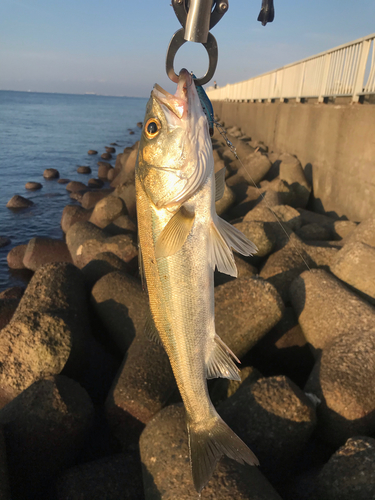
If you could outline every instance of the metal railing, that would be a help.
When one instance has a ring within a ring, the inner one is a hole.
[[[305,98],[317,98],[320,103],[330,97],[350,96],[353,102],[358,102],[361,96],[375,94],[375,33],[370,35],[327,51],[239,83],[231,84],[218,88],[211,87],[206,90],[210,100],[250,101],[265,101],[294,99],[298,102]],[[372,45],[372,50],[370,59],[370,49]]]

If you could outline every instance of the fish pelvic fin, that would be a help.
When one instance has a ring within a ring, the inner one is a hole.
[[[189,449],[193,480],[195,488],[198,493],[206,486],[212,475],[216,465],[220,458],[224,455],[242,464],[246,463],[250,465],[259,465],[258,459],[248,447],[228,426],[215,411],[213,417],[198,423],[188,421]]]
[[[224,378],[234,380],[241,381],[240,373],[234,361],[240,362],[233,352],[229,348],[220,338],[217,334],[216,334],[213,340],[211,350],[206,364],[207,372],[207,379],[218,378]]]
[[[210,229],[209,261],[212,268],[214,269],[216,265],[218,271],[237,278],[237,270],[232,252],[222,236],[216,225],[212,222]]]

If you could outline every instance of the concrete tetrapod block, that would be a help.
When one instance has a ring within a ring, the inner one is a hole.
[[[198,496],[193,484],[189,462],[188,441],[186,426],[185,411],[182,405],[171,405],[159,412],[146,427],[140,438],[140,448],[143,471],[143,478],[145,493],[145,500],[196,500]],[[214,500],[281,500],[281,498],[261,473],[256,466],[241,465],[231,459],[222,459],[217,465],[213,475],[207,486],[203,489],[200,498]]]
[[[84,444],[93,421],[94,408],[90,399],[85,390],[76,382],[64,376],[55,376],[37,381],[6,406],[0,410],[0,424],[3,425],[7,449],[8,463],[13,498],[37,499],[42,497],[59,471],[74,463]]]
[[[327,441],[336,446],[341,445],[350,437],[358,435],[373,435],[375,431],[375,394],[373,388],[373,382],[375,378],[375,327],[373,323],[371,331],[357,331],[345,333],[335,339],[324,349],[321,357],[316,364],[305,387],[305,391],[315,394],[321,401],[317,409],[319,434]]]
[[[329,460],[321,471],[316,480],[316,486],[314,494],[314,500],[369,500],[375,498],[375,439],[368,437],[353,437],[348,440]]]
[[[124,354],[134,339],[136,335],[141,335],[144,331],[146,320],[150,311],[149,307],[147,294],[142,289],[140,281],[129,275],[118,271],[114,271],[102,277],[95,285],[92,290],[92,302],[108,333],[113,339],[120,350]]]
[[[89,221],[101,228],[103,228],[122,215],[127,215],[127,210],[125,204],[123,200],[114,196],[108,196],[98,202],[95,206],[92,214]]]
[[[331,271],[340,279],[361,293],[368,299],[370,303],[375,304],[375,247],[366,244],[359,241],[353,241],[346,244],[336,255],[330,267]]]
[[[11,500],[11,495],[9,482],[8,477],[7,457],[6,452],[5,442],[2,428],[0,425],[0,500]]]
[[[306,271],[293,281],[289,292],[293,306],[306,339],[316,350],[324,349],[334,339],[344,334],[356,332],[360,335],[373,329],[375,324],[375,308],[346,288],[342,283],[329,273],[320,269],[314,269],[310,271]]]
[[[129,266],[121,259],[111,252],[103,252],[97,254],[93,260],[92,260],[82,268],[82,272],[85,278],[86,282],[91,290],[95,283],[104,276],[112,272],[116,271],[120,271],[123,273],[128,273],[130,270]]]
[[[260,464],[260,469],[271,481],[280,481],[293,470],[292,464],[297,459],[310,437],[316,425],[316,416],[314,406],[308,397],[294,383],[284,376],[262,378],[252,384],[243,384],[233,396],[229,398],[218,407],[218,411],[224,420],[251,448],[258,457]]]
[[[345,244],[351,243],[355,241],[364,243],[371,246],[375,247],[375,217],[373,216],[361,222],[344,240]]]
[[[257,252],[253,255],[257,258],[264,257],[270,254],[274,248],[276,243],[276,239],[275,235],[272,231],[268,231],[265,223],[258,221],[247,221],[245,222],[235,223],[234,226],[240,231],[251,241],[257,246]]]
[[[141,465],[138,453],[122,453],[107,457],[91,462],[82,464],[70,469],[62,474],[57,483],[56,490],[56,500],[144,500]]]
[[[113,432],[120,441],[124,449],[137,442],[145,424],[164,407],[168,399],[176,388],[176,384],[168,357],[161,345],[157,345],[141,334],[136,336],[128,351],[126,356],[106,400],[106,414]]]
[[[135,235],[131,233],[127,234],[121,234],[114,236],[110,236],[104,231],[88,221],[78,222],[69,229],[66,235],[66,241],[74,263],[77,267],[81,268],[88,264],[91,260],[95,258],[98,253],[107,252],[112,252],[125,262],[136,265],[136,258],[138,254],[138,250]]]
[[[296,198],[294,206],[297,207],[305,208],[308,202],[311,191],[311,187],[305,176],[302,166],[297,158],[287,153],[285,153],[279,156],[280,165],[279,168],[280,173],[279,176],[281,180],[287,182],[295,193]]]
[[[65,241],[56,239],[39,237],[34,237],[29,242],[26,249],[23,261],[24,266],[28,269],[35,271],[41,266],[47,264],[55,262],[68,262],[72,263],[72,259]]]
[[[257,276],[246,279],[238,279],[215,287],[215,317],[216,333],[240,359],[281,319],[284,309],[284,305],[279,295],[273,286]]]
[[[67,205],[64,209],[62,214],[61,223],[61,227],[64,233],[67,233],[68,229],[74,224],[79,221],[88,221],[92,213],[92,210],[86,210],[80,206],[72,205]]]
[[[63,368],[66,375],[78,373],[82,366],[85,344],[89,334],[88,309],[87,293],[82,273],[70,263],[56,263],[40,267],[31,280],[9,324],[2,330],[0,340],[0,407],[2,407],[39,378],[60,373]]]

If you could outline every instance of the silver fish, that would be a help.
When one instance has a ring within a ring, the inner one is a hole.
[[[168,355],[186,409],[190,456],[194,486],[199,493],[207,483],[220,457],[225,455],[241,463],[258,464],[257,458],[236,434],[228,427],[215,410],[208,393],[207,379],[220,377],[240,380],[238,369],[233,360],[237,358],[215,333],[213,268],[236,277],[237,273],[231,247],[245,256],[253,254],[257,249],[241,232],[216,215],[215,200],[221,197],[224,189],[224,171],[214,175],[214,162],[207,121],[191,76],[187,70],[181,70],[176,95],[171,95],[156,84],[148,101],[136,168],[136,194],[139,237],[143,268],[149,296],[151,314],[147,327],[151,338],[160,339]]]

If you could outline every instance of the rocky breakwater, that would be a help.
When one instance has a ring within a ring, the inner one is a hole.
[[[215,315],[217,332],[241,361],[241,383],[220,379],[210,381],[209,390],[220,414],[260,458],[260,468],[247,466],[222,458],[200,498],[251,500],[322,500],[375,498],[373,475],[374,465],[375,401],[373,395],[375,337],[371,258],[375,249],[373,237],[374,217],[360,224],[310,212],[308,202],[312,189],[297,158],[285,152],[268,152],[267,146],[251,140],[236,128],[226,131],[242,162],[232,156],[220,134],[213,137],[215,171],[227,166],[223,198],[217,202],[217,211],[255,242],[260,252],[251,258],[235,257],[240,277],[236,279],[215,273]],[[60,223],[67,239],[61,241],[35,238],[8,258],[10,262],[20,262],[35,273],[25,291],[17,288],[0,294],[0,497],[10,499],[132,499],[198,499],[191,478],[184,411],[166,353],[144,333],[149,312],[147,294],[143,291],[137,264],[138,251],[136,233],[134,170],[138,143],[118,154],[114,168],[100,162],[100,178],[111,182],[111,190],[82,193],[79,205],[66,205]]]

